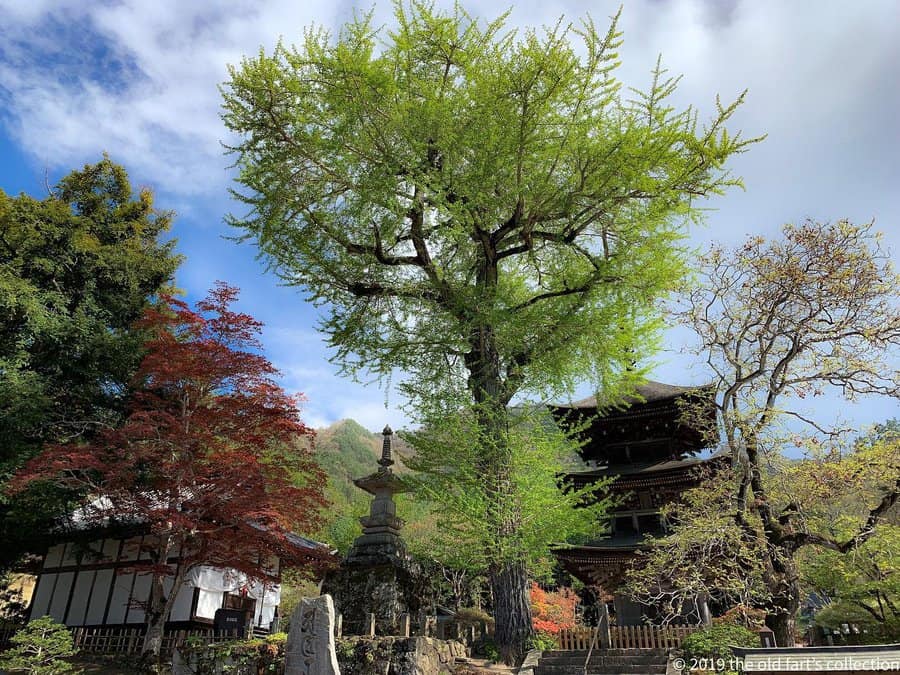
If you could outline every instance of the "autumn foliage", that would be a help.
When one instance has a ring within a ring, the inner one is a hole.
[[[299,420],[299,397],[289,396],[273,381],[277,371],[259,351],[260,323],[248,315],[230,310],[238,290],[220,283],[194,309],[172,296],[145,314],[140,324],[152,334],[132,386],[128,416],[122,426],[105,430],[91,443],[50,446],[13,479],[13,491],[40,480],[76,489],[85,499],[77,514],[83,527],[125,524],[143,531],[146,561],[135,563],[136,570],[151,574],[154,581],[146,606],[148,623],[163,624],[183,578],[192,567],[202,564],[233,568],[255,579],[266,580],[273,555],[283,562],[313,563],[326,561],[327,553],[300,548],[291,542],[289,532],[313,532],[320,524],[325,476],[296,439],[314,433]],[[168,575],[176,579],[176,587],[166,594],[161,580]]]
[[[536,632],[545,632],[555,636],[563,629],[574,628],[576,624],[575,611],[579,598],[572,589],[564,587],[556,591],[545,591],[538,584],[533,582],[530,591],[533,627]]]

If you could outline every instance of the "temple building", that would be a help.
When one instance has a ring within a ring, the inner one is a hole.
[[[714,444],[715,412],[711,389],[678,386],[649,381],[636,389],[635,395],[618,407],[601,408],[595,396],[571,404],[550,406],[551,412],[559,425],[580,429],[578,434],[583,442],[580,453],[585,468],[566,474],[567,480],[577,487],[594,484],[604,479],[614,478],[607,491],[616,500],[610,519],[611,532],[585,545],[557,549],[554,553],[564,568],[598,594],[617,625],[638,625],[655,618],[654,608],[638,604],[619,591],[627,571],[636,559],[642,543],[648,535],[660,536],[667,530],[659,512],[661,507],[679,498],[682,492],[699,484],[703,476],[728,458],[721,455],[702,458],[697,455]],[[698,598],[695,620],[709,621],[709,611],[704,598]]]
[[[150,592],[151,574],[136,568],[148,560],[147,549],[155,546],[151,535],[115,533],[111,530],[92,539],[82,536],[53,545],[44,556],[29,609],[30,619],[46,615],[70,627],[91,627],[100,626],[122,628],[144,626],[144,611]],[[184,582],[176,597],[166,626],[166,630],[206,628],[267,632],[276,617],[281,597],[279,559],[272,556],[267,566],[267,584],[251,579],[234,569],[200,565],[192,567],[185,575]],[[287,543],[299,553],[319,551],[322,545],[297,535],[290,535]],[[177,553],[168,562],[172,569],[177,569],[178,559]],[[169,577],[165,582],[167,591],[173,587]]]

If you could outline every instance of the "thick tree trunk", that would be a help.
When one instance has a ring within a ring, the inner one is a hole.
[[[470,375],[468,384],[472,395],[483,444],[482,470],[491,496],[487,519],[493,529],[497,554],[489,564],[490,580],[494,605],[495,641],[502,660],[508,665],[518,665],[524,657],[526,642],[533,632],[528,589],[527,569],[521,553],[510,554],[510,543],[515,536],[520,523],[511,477],[512,459],[508,442],[508,403],[513,393],[504,377],[495,331],[489,319],[472,326],[469,338],[470,351],[465,355],[466,367]],[[485,257],[478,271],[478,284],[481,300],[486,307],[493,307],[497,284],[496,251],[485,241]]]
[[[777,647],[793,647],[796,640],[796,626],[795,615],[785,612],[772,613],[768,614],[765,625],[773,631]]]
[[[169,594],[165,595],[163,585],[164,577],[155,575],[152,581],[150,596],[147,604],[144,641],[142,647],[142,657],[146,660],[159,659],[165,629],[165,625],[168,620],[176,598],[183,585],[183,577],[180,566],[176,571]]]
[[[160,656],[162,643],[164,632],[165,620],[160,620],[158,617],[147,621],[142,650],[142,655],[145,660],[156,659]]]
[[[788,564],[787,577],[775,578],[770,581],[770,587],[772,591],[772,600],[773,609],[766,618],[766,625],[773,630],[776,642],[779,647],[793,647],[796,641],[796,618],[800,608],[800,599],[801,589],[792,564]]]
[[[748,492],[753,498],[752,508],[762,520],[764,537],[768,544],[765,579],[771,596],[772,609],[766,619],[766,625],[773,630],[778,647],[793,647],[796,640],[796,618],[800,608],[801,589],[797,567],[795,561],[796,547],[784,539],[785,530],[783,525],[774,514],[763,482],[758,439],[755,431],[747,435],[745,448],[748,464],[747,473],[743,478],[742,492]],[[757,423],[757,428],[763,428],[769,415],[767,410]]]
[[[495,639],[502,661],[508,665],[518,665],[523,659],[528,639],[533,635],[527,573],[524,563],[505,563],[491,573],[491,582],[494,600]]]

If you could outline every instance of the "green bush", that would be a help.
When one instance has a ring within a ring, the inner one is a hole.
[[[558,648],[558,637],[547,631],[539,630],[528,640],[527,646],[526,644],[528,650],[535,649],[541,651],[546,651],[553,650]]]
[[[286,635],[282,633],[268,635],[265,639],[239,639],[212,643],[200,636],[188,638],[180,650],[183,660],[188,663],[196,675],[214,675],[223,671],[237,675],[255,675],[259,673],[277,673],[283,670]]]
[[[336,638],[336,654],[339,662],[348,663],[353,657],[355,645],[352,641],[341,638]]]
[[[494,640],[488,637],[485,637],[475,642],[473,646],[473,655],[482,657],[492,662],[499,662],[499,651]]]
[[[720,659],[727,663],[732,657],[732,647],[759,647],[760,643],[758,634],[740,625],[728,624],[720,624],[696,631],[685,638],[681,644],[685,661],[689,664],[693,662],[713,662]]]
[[[16,633],[11,639],[13,647],[0,656],[0,669],[14,673],[20,672],[35,675],[62,675],[82,672],[81,669],[63,660],[76,654],[71,633],[65,626],[56,622],[47,615],[30,622]]]
[[[494,626],[494,619],[487,612],[482,609],[467,607],[461,607],[456,614],[456,621],[461,624],[468,625],[477,625],[483,622],[489,626]]]

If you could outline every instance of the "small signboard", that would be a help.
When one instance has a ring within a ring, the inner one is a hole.
[[[774,633],[771,629],[766,628],[759,630],[760,643],[763,648],[773,648],[777,647],[775,638]]]
[[[214,619],[214,630],[217,632],[224,632],[240,634],[244,633],[247,614],[245,611],[233,609],[219,609],[215,612]]]

